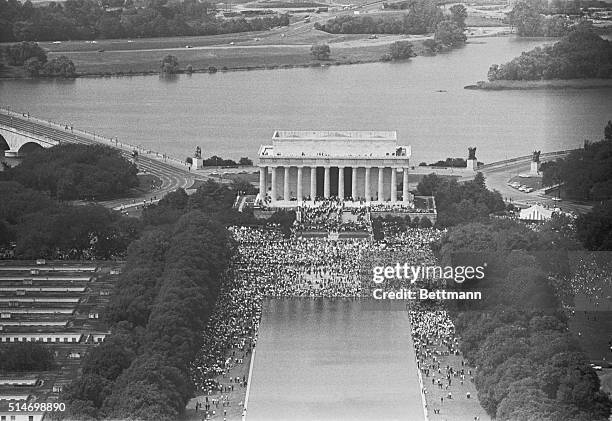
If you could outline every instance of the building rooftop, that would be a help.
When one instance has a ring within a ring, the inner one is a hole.
[[[279,130],[274,132],[271,144],[261,145],[258,155],[262,158],[331,158],[388,159],[409,159],[411,154],[410,146],[399,145],[396,131],[285,131]]]
[[[338,131],[285,131],[279,130],[274,132],[273,139],[318,139],[334,139],[375,140],[397,140],[397,131]]]

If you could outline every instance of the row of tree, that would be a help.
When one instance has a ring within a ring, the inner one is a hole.
[[[551,46],[538,47],[528,52],[524,52],[518,57],[505,64],[499,65],[495,64],[491,66],[488,72],[489,81],[500,80],[523,80],[601,78],[612,78],[612,42],[602,38],[588,29],[582,27],[573,31]]]
[[[449,157],[444,160],[440,160],[431,164],[427,164],[426,162],[421,162],[418,166],[424,166],[445,167],[450,167],[463,168],[467,167],[467,161],[463,158],[451,158]]]
[[[13,181],[0,181],[0,248],[11,247],[17,259],[35,259],[39,258],[58,259],[107,259],[124,257],[129,244],[141,234],[141,224],[137,219],[127,217],[98,205],[75,206],[59,202],[51,198],[47,193],[32,189]]]
[[[488,217],[489,214],[505,210],[505,205],[499,192],[487,190],[483,174],[478,172],[474,180],[461,183],[457,182],[455,178],[441,177],[434,174],[426,175],[417,186],[418,194],[426,196],[434,196],[438,213],[437,224],[442,227],[451,226]]]
[[[507,20],[512,26],[516,27],[516,31],[519,36],[532,37],[546,36],[549,37],[558,37],[567,34],[570,29],[570,22],[563,16],[545,16],[544,14],[548,7],[540,1],[531,1],[522,1],[518,2],[507,16]]]
[[[367,16],[356,16],[352,15],[340,16],[328,21],[324,24],[315,23],[315,28],[330,33],[379,33],[402,34],[419,34],[434,33],[434,41],[427,44],[431,50],[435,51],[443,47],[455,47],[464,43],[468,37],[464,34],[467,9],[461,4],[454,5],[450,9],[451,15],[446,17],[441,10],[435,3],[428,0],[419,0],[407,3],[408,13],[401,18],[393,17],[385,17],[374,18]],[[399,42],[392,45],[387,59],[398,59],[409,58],[413,55],[411,43]]]
[[[544,186],[551,186],[563,183],[563,192],[568,198],[576,200],[599,201],[612,199],[612,138],[594,142],[586,141],[583,148],[572,151],[566,158],[560,159],[542,164],[543,177],[542,181]],[[612,123],[608,122],[609,127],[612,132]]]
[[[216,12],[210,3],[189,0],[180,2],[168,2],[164,0],[147,0],[145,7],[135,7],[130,0],[113,4],[91,0],[68,0],[63,3],[52,2],[44,6],[34,7],[29,0],[22,3],[16,0],[0,0],[0,42],[6,42],[28,40],[49,41],[60,40],[89,40],[102,38],[149,37],[204,35],[266,30],[276,26],[285,26],[289,24],[289,15],[279,15],[248,19],[220,19],[215,17]]]
[[[402,18],[388,17],[373,18],[368,16],[354,15],[339,16],[323,24],[315,23],[315,28],[330,33],[368,33],[413,34],[424,34],[434,32],[437,26],[444,18],[442,10],[432,0],[417,0],[411,2],[407,8],[408,12]]]
[[[501,420],[532,419],[579,420],[607,420],[610,415],[611,402],[604,392],[600,391],[600,380],[568,329],[567,322],[547,275],[552,272],[557,273],[567,270],[567,250],[579,250],[579,244],[551,226],[545,226],[537,233],[519,223],[505,220],[466,224],[450,229],[437,248],[443,264],[480,265],[487,262],[484,280],[467,281],[456,288],[463,290],[481,290],[484,296],[482,301],[457,303],[453,311],[457,333],[461,336],[461,351],[471,365],[476,366],[475,381],[480,403],[491,417]]]
[[[201,344],[201,332],[211,312],[233,249],[229,234],[218,216],[230,211],[235,195],[233,189],[210,182],[202,186],[190,197],[182,190],[169,194],[156,206],[147,210],[142,221],[149,226],[143,236],[130,246],[126,265],[113,295],[105,317],[113,325],[111,337],[86,357],[82,376],[68,387],[64,396],[70,408],[71,415],[79,419],[98,418],[174,420],[180,417],[188,400],[193,396],[193,385],[189,379],[189,366]]]
[[[17,372],[42,371],[50,370],[55,367],[53,351],[46,345],[39,343],[28,342],[16,343],[10,343],[2,342],[0,345],[0,371]]]
[[[76,76],[76,69],[74,63],[65,56],[59,56],[52,59],[48,60],[46,52],[35,42],[29,42],[25,41],[20,43],[7,46],[0,52],[0,56],[4,55],[7,64],[13,66],[22,66],[28,75],[32,77],[61,77],[70,78]]]

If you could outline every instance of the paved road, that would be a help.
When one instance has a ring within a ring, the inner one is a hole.
[[[196,178],[200,178],[189,171],[187,167],[166,157],[160,156],[154,153],[150,154],[142,150],[136,161],[139,171],[155,175],[163,182],[159,189],[136,198],[128,198],[99,202],[105,206],[115,209],[135,206],[145,201],[158,200],[165,194],[178,188],[187,188],[191,186]],[[95,144],[104,144],[118,148],[126,158],[131,158],[132,147],[124,144],[115,144],[109,140],[76,130],[66,129],[59,125],[32,118],[26,118],[14,113],[9,113],[4,110],[0,110],[0,123],[30,133],[56,140],[62,143]]]
[[[522,173],[528,173],[530,170],[530,159],[520,161],[501,166],[484,169],[482,171],[486,179],[486,183],[489,188],[498,190],[506,202],[510,199],[515,203],[531,205],[537,203],[551,207],[557,207],[566,212],[581,213],[587,213],[592,207],[568,201],[556,202],[550,197],[535,191],[531,193],[524,193],[507,185],[510,179]]]

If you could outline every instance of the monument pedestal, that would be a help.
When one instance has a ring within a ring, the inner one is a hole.
[[[203,167],[203,159],[194,157],[193,159],[192,157],[192,169],[196,169],[196,170],[204,168]]]
[[[535,176],[539,175],[539,162],[536,162],[532,161],[531,163],[530,174]]]
[[[477,169],[477,160],[475,159],[468,159],[467,162],[467,169],[472,171],[476,171]]]

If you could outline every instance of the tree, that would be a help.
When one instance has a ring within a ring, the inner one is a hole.
[[[24,64],[24,69],[29,76],[34,77],[38,77],[43,67],[43,65],[37,57],[32,57],[28,59],[27,59],[25,63]]]
[[[454,47],[463,44],[467,39],[467,38],[462,27],[458,26],[456,22],[452,20],[443,20],[437,25],[434,37],[435,41],[443,45]]]
[[[468,15],[466,7],[462,4],[455,4],[450,8],[451,16],[452,21],[456,23],[458,27],[465,29],[465,21]]]
[[[11,45],[5,48],[4,54],[9,65],[18,66],[22,66],[29,58],[37,58],[40,63],[45,63],[47,60],[46,52],[35,42],[24,41],[20,43]]]
[[[328,60],[331,52],[329,45],[325,44],[313,44],[311,48],[311,53],[313,57],[317,60]]]
[[[408,41],[397,41],[390,45],[390,54],[392,59],[396,60],[403,59],[407,59],[416,56],[413,50],[413,44]]]
[[[59,56],[61,57],[54,58],[50,61],[44,64],[40,72],[41,75],[51,77],[73,78],[76,74],[75,66],[73,62],[65,56]]]
[[[612,201],[609,200],[601,204],[596,205],[589,213],[582,215],[577,219],[576,224],[577,236],[587,250],[612,250]]]
[[[41,371],[50,370],[54,365],[54,353],[50,348],[42,344],[26,342],[27,343],[4,343],[0,344],[0,371]]]
[[[604,139],[609,141],[612,140],[612,122],[610,119],[604,129]]]
[[[241,157],[238,164],[242,166],[251,166],[253,165],[253,161],[247,157]]]
[[[162,74],[174,74],[178,72],[179,63],[177,58],[176,57],[171,55],[167,55],[162,59],[161,64],[161,70]]]

